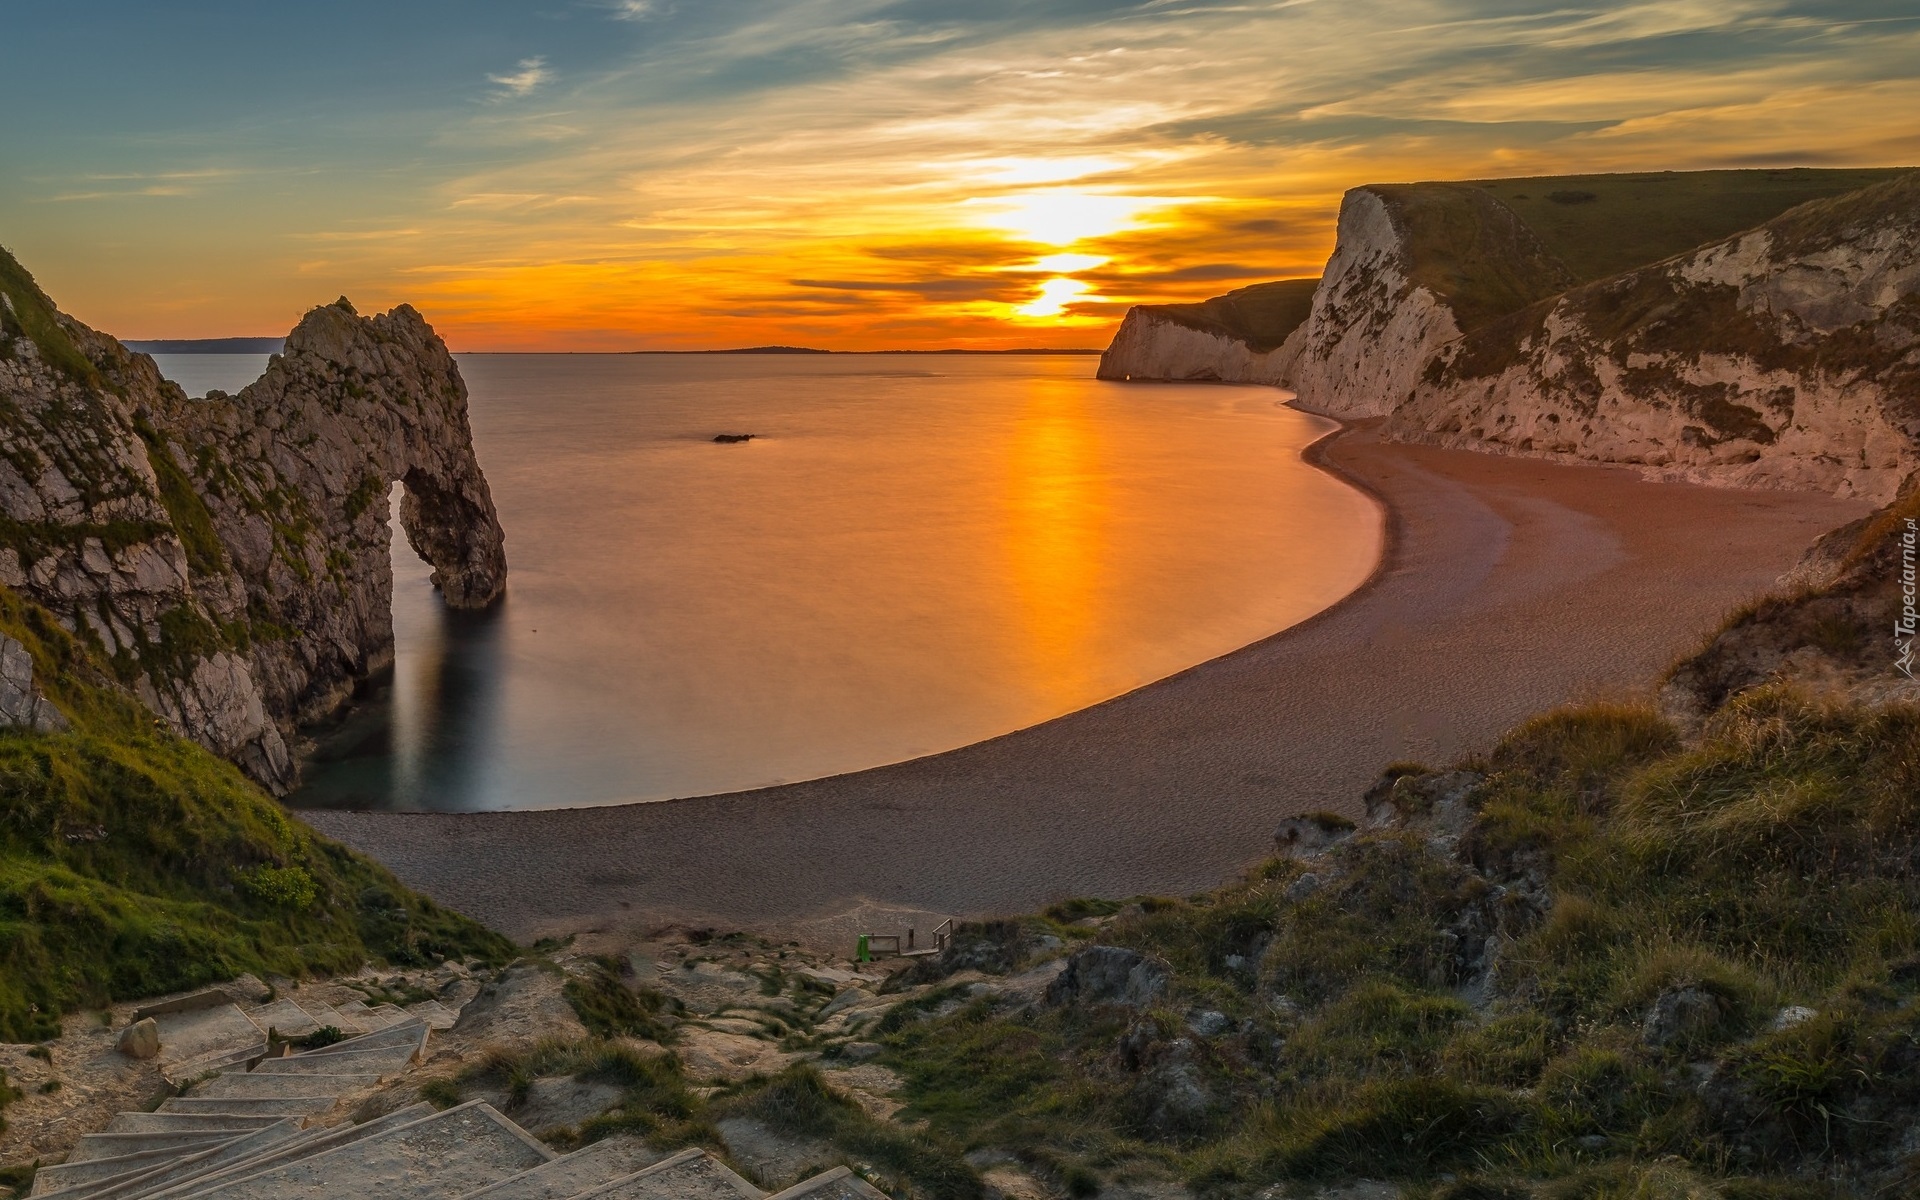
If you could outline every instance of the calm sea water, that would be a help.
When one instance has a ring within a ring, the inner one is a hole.
[[[1259,639],[1327,607],[1365,579],[1380,549],[1380,521],[1368,500],[1298,459],[1328,423],[1281,407],[1272,389],[1098,383],[1091,358],[859,356],[462,356],[477,444],[506,532],[511,575],[506,602],[481,615],[446,611],[402,537],[396,535],[396,669],[341,727],[325,732],[297,805],[452,810],[577,806],[706,794],[844,772],[956,747],[1084,707]],[[263,356],[166,356],[161,368],[193,392],[239,389],[265,366]],[[756,434],[745,445],[714,444],[720,432]]]

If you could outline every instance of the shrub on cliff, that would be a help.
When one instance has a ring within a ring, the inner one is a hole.
[[[306,830],[229,763],[161,728],[46,611],[0,588],[0,630],[33,654],[35,681],[72,721],[72,729],[51,735],[0,729],[0,1040],[18,1042],[52,1036],[61,1012],[197,986],[248,971],[288,974],[352,969],[369,958],[409,964],[442,957],[499,959],[512,950],[506,940],[406,889],[383,868]]]

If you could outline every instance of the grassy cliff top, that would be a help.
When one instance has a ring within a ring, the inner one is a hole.
[[[1841,170],[1792,169],[1551,176],[1510,179],[1369,185],[1392,208],[1406,242],[1413,280],[1447,300],[1464,332],[1471,332],[1571,288],[1656,262],[1763,224],[1800,205],[1853,193],[1912,173],[1913,167]]]
[[[1277,281],[1253,285],[1196,303],[1142,306],[1189,327],[1228,336],[1244,342],[1255,352],[1263,353],[1277,348],[1310,314],[1313,295],[1319,283],[1318,278]]]
[[[0,632],[24,644],[34,659],[34,681],[73,723],[69,731],[51,734],[0,729],[0,1041],[20,1042],[54,1035],[59,1014],[92,1005],[190,988],[248,972],[293,975],[354,969],[370,958],[408,964],[448,957],[496,960],[512,951],[508,941],[406,889],[387,870],[298,824],[233,765],[164,729],[43,609],[0,587]]]
[[[1862,189],[1914,171],[1913,167],[1854,169],[1764,169],[1551,176],[1463,181],[1492,195],[1518,215],[1581,284],[1683,253],[1764,223],[1800,204]]]

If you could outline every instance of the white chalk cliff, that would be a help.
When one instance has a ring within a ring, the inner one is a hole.
[[[1169,319],[1145,305],[1131,312],[1101,364],[1104,378],[1209,379],[1289,386],[1305,409],[1343,418],[1385,417],[1385,436],[1469,448],[1631,465],[1661,477],[1739,486],[1804,488],[1884,502],[1920,462],[1920,175],[1907,175],[1851,193],[1800,205],[1760,226],[1665,260],[1580,285],[1515,213],[1479,186],[1452,184],[1375,186],[1350,190],[1341,207],[1337,243],[1305,318],[1278,349],[1249,346],[1224,333]]]

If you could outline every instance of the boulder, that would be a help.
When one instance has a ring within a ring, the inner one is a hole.
[[[133,1023],[124,1030],[118,1039],[117,1048],[123,1055],[138,1060],[148,1060],[157,1056],[161,1048],[161,1044],[157,1022],[150,1016]]]
[[[1651,1047],[1661,1049],[1684,1045],[1711,1034],[1719,1025],[1730,1007],[1725,999],[1696,985],[1671,989],[1660,995],[1649,1008],[1643,1023],[1643,1040]]]
[[[1046,1003],[1055,1007],[1073,1004],[1113,1004],[1136,1008],[1146,1007],[1165,996],[1170,977],[1167,967],[1131,949],[1097,945],[1085,947],[1068,957],[1065,967],[1049,986],[1045,994]]]

